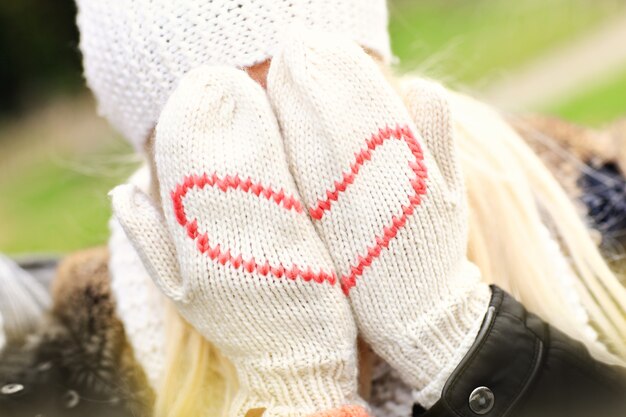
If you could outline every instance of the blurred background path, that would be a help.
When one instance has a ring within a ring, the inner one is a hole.
[[[539,107],[576,93],[583,87],[591,87],[600,81],[617,76],[626,70],[626,12],[596,29],[590,33],[544,56],[539,57],[521,68],[513,71],[501,80],[490,85],[484,93],[486,99],[496,105],[516,109],[530,109]],[[622,98],[626,101],[626,95]]]

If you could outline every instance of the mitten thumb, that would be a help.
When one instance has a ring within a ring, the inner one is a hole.
[[[462,177],[457,153],[452,118],[445,88],[435,82],[423,79],[412,79],[404,82],[405,102],[416,126],[437,164],[450,191],[464,193],[464,182]]]
[[[165,220],[160,212],[148,196],[133,185],[127,184],[115,187],[109,194],[111,198],[114,213],[128,237],[137,251],[145,267],[156,284],[164,294],[176,302],[186,303],[189,301],[182,282],[176,255],[175,246],[171,239]]]

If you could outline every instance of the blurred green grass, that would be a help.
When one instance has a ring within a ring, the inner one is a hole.
[[[436,0],[396,0],[391,6],[391,34],[394,49],[401,61],[400,71],[414,70],[443,80],[453,85],[481,86],[494,77],[583,34],[626,8],[626,4],[619,0]],[[45,133],[48,125],[39,123],[36,116],[24,121],[0,124],[0,164],[11,162],[11,167],[0,171],[0,251],[11,253],[36,252],[64,252],[105,242],[108,234],[106,223],[111,213],[106,192],[130,174],[135,165],[127,163],[109,173],[110,168],[132,151],[102,123],[93,123],[94,128],[73,135],[85,137],[94,146],[75,149],[71,144],[61,147]],[[626,112],[626,103],[621,102],[626,76],[554,106],[550,111],[576,121],[600,124]],[[69,131],[80,119],[95,118],[92,108],[78,107],[73,114],[60,116]],[[29,144],[16,148],[7,145],[16,133],[30,139],[41,152],[32,152]],[[25,160],[16,164],[15,159]]]
[[[111,215],[107,192],[133,172],[137,164],[129,161],[130,147],[118,137],[112,137],[87,152],[74,152],[62,149],[51,149],[43,152],[26,165],[20,164],[0,180],[0,251],[14,254],[34,252],[61,253],[104,243],[108,235],[107,222]]]
[[[106,240],[106,231],[104,227],[109,214],[106,200],[107,184],[100,178],[83,175],[65,167],[60,163],[38,164],[30,167],[17,180],[0,186],[0,193],[3,197],[2,216],[10,221],[3,222],[1,243],[4,250],[11,252],[64,251],[86,246],[98,244]]]
[[[483,83],[507,70],[513,69],[535,57],[577,37],[626,8],[622,0],[476,0],[472,1],[456,0],[408,0],[392,3],[390,7],[390,32],[394,49],[401,61],[401,70],[420,70],[428,75],[445,80],[451,85]]]

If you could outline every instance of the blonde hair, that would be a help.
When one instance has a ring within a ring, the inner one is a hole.
[[[227,415],[228,407],[237,389],[237,379],[234,368],[227,359],[223,357],[217,349],[180,317],[171,303],[167,308],[166,321],[166,332],[168,341],[166,362],[167,368],[157,395],[154,417],[182,417],[195,416],[218,417]]]
[[[584,318],[577,314],[571,302],[572,298],[580,302],[601,342],[622,359],[626,359],[626,290],[604,260],[571,200],[538,157],[523,140],[492,108],[463,95],[452,94],[450,102],[457,129],[458,145],[466,181],[470,208],[470,230],[468,256],[480,267],[485,281],[497,284],[521,300],[526,307],[575,338],[585,342],[598,354],[599,345],[584,327]],[[563,278],[570,278],[571,285],[564,284]],[[560,263],[558,257],[566,256],[566,262]],[[552,244],[557,246],[556,251],[549,249]]]
[[[598,356],[610,361],[610,355],[601,351],[600,342],[620,358],[626,360],[626,291],[600,254],[589,233],[565,192],[545,166],[517,133],[491,108],[466,96],[451,93],[450,101],[457,133],[459,152],[466,180],[470,211],[470,228],[468,256],[481,268],[485,281],[496,284],[514,295],[529,309],[575,338],[585,342]],[[199,416],[226,417],[230,399],[237,388],[237,378],[232,366],[212,345],[193,330],[171,309],[169,315],[171,325],[168,329],[169,348],[168,367],[156,406],[156,417],[174,417]],[[580,302],[584,309],[582,316],[569,301],[572,297]],[[560,277],[569,275],[571,285],[564,285]],[[585,314],[594,330],[584,328]],[[566,262],[555,261],[554,245],[558,258],[565,256]],[[599,336],[599,342],[595,340],[594,331]]]

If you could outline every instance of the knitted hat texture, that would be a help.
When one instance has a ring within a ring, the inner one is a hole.
[[[388,61],[391,55],[387,30],[388,15],[385,0],[130,0],[77,0],[78,10],[77,23],[81,33],[80,46],[83,55],[84,71],[87,82],[97,98],[100,113],[138,149],[142,148],[167,99],[181,77],[190,70],[203,64],[248,67],[272,57],[281,40],[286,39],[286,32],[305,28],[343,34]]]

